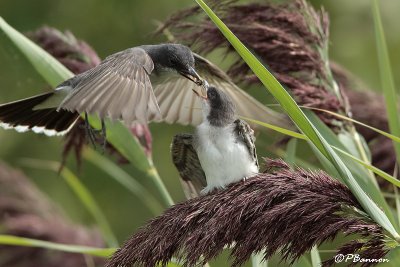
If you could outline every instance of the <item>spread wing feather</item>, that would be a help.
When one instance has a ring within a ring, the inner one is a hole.
[[[177,169],[181,177],[181,181],[184,189],[185,194],[188,199],[193,198],[199,196],[201,190],[207,185],[206,181],[206,177],[193,145],[194,136],[191,134],[179,134],[174,136],[171,146],[171,153],[173,162]]]
[[[139,48],[131,48],[107,57],[100,65],[74,78],[75,81],[79,81],[74,87],[73,91],[63,100],[58,109],[63,109],[80,112],[96,113],[102,118],[108,116],[114,119],[122,119],[125,123],[129,124],[136,120],[140,122],[146,122],[148,117],[147,114],[152,114],[152,118],[156,120],[160,120],[161,116],[157,101],[153,92],[149,76],[154,67],[153,61],[143,49]]]
[[[185,125],[189,124],[196,126],[202,122],[201,100],[191,91],[197,87],[193,82],[183,77],[171,75],[162,82],[154,87],[154,93],[159,104],[163,120],[168,123],[179,123]],[[234,84],[226,74],[215,65],[206,59],[194,53],[195,61],[195,68],[198,73],[203,79],[207,80],[210,85],[213,85],[223,91],[232,99],[236,106],[237,114],[243,116],[263,121],[267,121],[276,125],[284,126],[289,123],[286,117],[265,107],[258,101]],[[184,93],[185,95],[183,103],[180,98]],[[179,101],[180,106],[176,105]]]
[[[254,132],[251,128],[248,123],[240,119],[238,119],[234,122],[235,126],[235,132],[237,136],[237,140],[240,142],[243,142],[246,146],[249,152],[249,154],[251,158],[255,163],[259,168],[259,166],[256,152],[255,139]]]

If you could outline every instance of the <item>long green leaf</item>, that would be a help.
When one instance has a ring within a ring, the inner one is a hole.
[[[369,125],[343,115],[339,114],[338,113],[323,109],[310,107],[300,106],[303,109],[309,109],[311,110],[323,112],[334,116],[341,119],[346,120],[364,127],[376,132],[396,142],[400,143],[400,137],[394,135],[386,132],[377,128],[373,127]]]
[[[126,128],[123,124],[117,121],[112,122],[107,120],[106,122],[107,140],[109,142],[127,159],[140,171],[151,179],[159,192],[165,204],[169,206],[174,204],[173,200],[161,179],[151,159],[147,157],[142,147],[136,138],[134,138],[130,130]],[[90,116],[90,122],[94,127],[99,128],[101,124],[100,120],[94,116]]]
[[[264,122],[259,121],[257,120],[244,117],[240,117],[245,120],[265,127],[283,134],[286,135],[296,138],[305,140],[309,139],[305,135],[297,132],[274,125]]]
[[[126,188],[140,199],[143,203],[146,206],[152,211],[154,215],[158,215],[164,210],[162,205],[159,202],[148,190],[139,183],[131,176],[113,162],[105,157],[101,156],[101,155],[93,150],[88,148],[83,151],[83,157],[102,170],[107,173],[114,179]]]
[[[373,219],[389,232],[395,240],[400,240],[400,236],[385,213],[369,198],[358,184],[348,169],[337,154],[333,150],[304,114],[293,99],[276,79],[241,42],[202,0],[195,0],[199,5],[207,14],[247,64],[279,103],[296,125],[308,138],[313,145],[333,164],[344,181],[353,193],[363,207]]]
[[[118,246],[118,242],[105,216],[100,208],[95,201],[93,196],[88,189],[84,186],[76,175],[67,168],[65,167],[61,170],[61,175],[89,212],[93,217],[97,223],[107,243],[111,247]]]
[[[336,147],[332,146],[337,151],[362,165],[368,169],[372,171],[379,176],[383,178],[394,185],[395,185],[398,187],[400,187],[400,180],[396,179],[394,176],[390,175],[387,173],[361,160],[347,152],[343,150]]]
[[[97,223],[102,233],[104,238],[109,246],[114,247],[119,245],[116,239],[106,218],[97,204],[89,190],[80,182],[79,178],[75,175],[65,166],[61,171],[61,175],[64,179],[71,189],[76,195],[88,211],[93,217]],[[57,162],[32,159],[24,159],[20,161],[23,164],[30,167],[51,170],[57,172],[61,165]]]
[[[46,241],[28,238],[10,235],[0,235],[0,245],[18,246],[38,248],[47,249],[65,252],[82,254],[100,257],[103,258],[109,258],[118,248],[99,248],[86,246],[67,244],[63,244]],[[171,262],[166,265],[169,267],[179,267],[182,266],[172,260]]]
[[[15,236],[9,235],[0,235],[0,244],[5,245],[33,247],[48,249],[62,251],[67,252],[84,254],[106,258],[110,256],[115,252],[116,248],[98,248],[85,246],[73,245],[62,244],[51,242],[33,239]]]
[[[396,142],[400,143],[400,137],[389,133],[382,130],[369,125],[354,119],[341,114],[324,109],[312,107],[304,106],[299,105],[300,108],[306,110],[310,110],[317,111],[329,114],[336,117],[353,123],[362,126],[382,135]],[[268,107],[275,106],[279,106],[279,104],[269,104]]]
[[[172,205],[173,201],[171,197],[154,166],[153,162],[148,158],[145,155],[140,145],[127,128],[118,121],[113,123],[106,122],[107,128],[107,140],[138,169],[140,170],[152,180],[159,191],[166,205]],[[14,29],[9,25],[0,16],[0,28],[12,41],[16,45],[48,83],[54,87],[73,76],[73,74],[54,58],[44,50],[20,33]],[[99,120],[91,116],[90,123],[93,125],[98,127],[100,124]]]
[[[313,246],[313,247],[310,253],[311,255],[312,266],[315,267],[320,267],[322,262],[320,256],[317,246]]]
[[[363,166],[374,173],[383,178],[394,185],[400,187],[400,181],[393,176],[373,166],[369,163],[362,160],[354,156],[347,152],[343,146],[336,138],[332,133],[331,140],[335,140],[329,144],[330,146],[341,154],[351,159],[355,162]],[[283,134],[296,138],[304,140],[308,140],[307,136],[303,134],[299,133],[273,125],[255,120],[244,118],[250,121],[261,126],[275,130]],[[385,207],[385,210],[390,211],[389,207]]]
[[[398,96],[397,96],[393,77],[390,62],[390,58],[387,49],[386,41],[379,10],[379,4],[378,0],[372,0],[372,11],[374,20],[376,45],[377,47],[380,75],[381,78],[382,88],[385,98],[386,107],[389,126],[391,133],[396,136],[400,136],[400,122],[398,104]],[[397,160],[400,164],[400,143],[394,143],[394,145],[397,157]]]
[[[32,64],[35,68],[44,78],[51,86],[56,86],[63,81],[69,78],[73,77],[73,73],[61,64],[53,57],[37,45],[28,39],[23,35],[17,31],[4,21],[3,17],[0,17],[0,27],[3,31],[21,51],[27,58]]]
[[[394,186],[393,189],[394,187],[394,194],[396,210],[397,218],[397,219],[400,224],[400,196],[398,191],[399,191],[397,187]]]

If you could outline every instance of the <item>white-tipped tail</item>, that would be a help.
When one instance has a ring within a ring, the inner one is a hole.
[[[48,93],[13,102],[0,105],[0,127],[7,129],[13,129],[19,132],[25,132],[31,130],[36,133],[43,133],[49,136],[62,135],[70,130],[80,115],[77,113],[64,110],[57,111],[56,108],[52,108],[36,109],[35,107],[48,100],[53,94],[53,92]]]

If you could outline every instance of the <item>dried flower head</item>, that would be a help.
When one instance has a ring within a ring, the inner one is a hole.
[[[344,112],[345,108],[329,67],[328,54],[328,26],[329,22],[327,14],[323,10],[316,12],[305,0],[295,0],[285,4],[262,3],[236,4],[237,1],[229,1],[218,5],[217,14],[241,41],[261,59],[278,80],[292,92],[299,104],[325,109],[336,112]],[[204,53],[210,52],[217,48],[225,49],[227,53],[234,52],[233,48],[210,20],[197,8],[192,8],[180,12],[171,17],[157,32],[162,32],[167,28],[177,41],[191,45],[194,49]],[[253,74],[245,63],[240,59],[230,65],[228,73],[238,81],[243,81],[251,83],[259,82],[258,78]],[[336,131],[345,123],[327,114],[317,113],[324,122]]]
[[[71,71],[75,74],[79,74],[100,64],[101,60],[96,53],[88,44],[83,41],[79,40],[69,31],[62,32],[54,28],[44,26],[33,32],[27,33],[27,36],[33,41],[39,45],[58,60]]]
[[[73,244],[97,247],[104,247],[104,243],[99,232],[72,223],[64,217],[58,208],[48,199],[20,172],[13,170],[0,162],[0,233],[25,237],[66,244]],[[82,267],[87,266],[87,260],[90,260],[99,266],[104,263],[103,259],[83,255],[52,251],[50,256],[48,250],[36,248],[8,246],[2,245],[0,248],[0,266],[17,266],[31,267],[42,266],[55,267],[59,266],[68,267]]]
[[[340,232],[346,235],[355,234],[361,235],[362,239],[350,242],[340,248],[338,252],[357,253],[364,257],[383,257],[389,251],[384,242],[383,229],[368,217],[347,187],[322,172],[309,172],[302,169],[292,170],[282,161],[267,161],[268,171],[241,182],[231,185],[227,189],[214,192],[176,205],[170,208],[162,215],[152,220],[129,239],[112,257],[106,266],[111,267],[166,265],[173,256],[182,261],[185,267],[205,263],[220,254],[226,245],[231,247],[232,266],[242,265],[254,253],[263,252],[266,260],[279,251],[283,259],[292,263],[313,246],[332,239]],[[326,261],[324,266],[332,265],[332,261]]]

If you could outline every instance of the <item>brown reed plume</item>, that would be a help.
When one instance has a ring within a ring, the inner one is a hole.
[[[304,0],[295,0],[282,4],[275,4],[271,1],[256,3],[239,4],[234,1],[228,1],[218,4],[215,9],[218,15],[243,43],[253,51],[274,75],[294,96],[300,105],[315,107],[353,116],[353,118],[372,126],[386,131],[388,127],[384,101],[382,95],[367,91],[367,87],[358,82],[354,82],[355,78],[341,67],[328,60],[329,20],[327,14],[322,10],[317,12]],[[188,44],[200,52],[208,53],[218,48],[224,49],[227,54],[236,54],[234,49],[215,26],[197,6],[179,12],[169,18],[157,32],[162,32],[166,29],[171,32],[176,41]],[[373,165],[389,173],[393,173],[396,163],[392,141],[372,131],[362,127],[356,127],[370,145]],[[239,82],[258,83],[258,78],[254,75],[243,61],[239,59],[230,65],[229,74]],[[346,129],[347,123],[337,119],[327,113],[316,112],[323,122],[336,132]],[[369,103],[373,107],[365,110],[365,103]]]
[[[322,10],[317,12],[303,0],[294,0],[283,4],[261,3],[238,4],[233,1],[224,2],[217,5],[216,12],[221,19],[246,46],[255,53],[280,82],[292,92],[299,104],[325,109],[336,112],[343,113],[345,109],[341,95],[336,86],[329,67],[326,63],[328,57],[329,21],[327,14]],[[190,45],[196,50],[203,53],[207,53],[219,48],[225,49],[227,53],[236,54],[234,49],[216,27],[204,14],[198,7],[181,11],[171,17],[157,32],[162,32],[166,29],[172,33],[176,41]],[[228,74],[238,82],[259,83],[258,79],[244,62],[239,58],[229,66]],[[345,123],[330,115],[316,112],[320,118],[334,130],[339,130]]]
[[[47,198],[20,172],[12,169],[0,161],[0,234],[12,235],[48,241],[66,244],[72,244],[99,247],[104,247],[105,245],[99,232],[70,222],[54,204]],[[96,266],[100,266],[104,263],[104,259],[79,254],[75,254],[53,251],[37,248],[0,245],[0,267],[35,267],[39,266],[54,267],[86,267],[88,262],[92,261]]]
[[[311,172],[301,169],[291,170],[287,164],[279,160],[267,160],[268,170],[244,181],[233,184],[226,189],[214,192],[173,206],[138,230],[112,257],[106,266],[111,267],[146,266],[166,265],[174,257],[183,262],[183,266],[196,266],[207,262],[217,256],[227,246],[231,247],[232,266],[240,266],[254,253],[263,252],[266,260],[279,251],[283,260],[292,263],[314,246],[333,239],[339,232],[348,235],[357,234],[363,238],[345,243],[337,252],[358,253],[362,257],[379,258],[385,256],[389,249],[385,242],[384,230],[367,216],[347,187],[323,172]],[[323,266],[331,266],[334,262],[330,260],[325,262]]]

